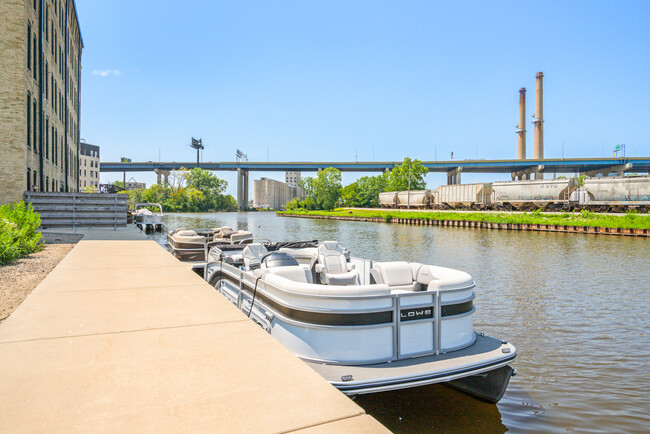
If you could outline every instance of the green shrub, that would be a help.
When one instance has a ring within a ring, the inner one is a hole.
[[[40,227],[41,220],[39,214],[34,211],[31,204],[27,205],[22,201],[9,205],[4,205],[0,206],[0,265],[7,264],[13,260],[27,255],[40,250],[44,247],[41,242],[41,233],[36,230]]]

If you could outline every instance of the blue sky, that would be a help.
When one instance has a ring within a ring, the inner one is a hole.
[[[313,1],[237,2],[140,0],[76,0],[85,47],[82,59],[82,138],[101,147],[102,161],[115,161],[124,156],[140,161],[192,161],[196,154],[188,145],[192,136],[204,138],[204,161],[233,161],[237,147],[255,161],[341,161],[400,160],[407,156],[424,160],[448,160],[453,150],[455,159],[486,158],[516,158],[519,87],[527,87],[527,119],[534,113],[535,73],[544,71],[545,157],[611,156],[614,145],[625,142],[628,156],[650,156],[650,33],[650,1],[447,2]],[[497,175],[463,175],[463,182],[504,178]],[[444,174],[428,175],[429,188],[445,182]],[[229,193],[235,193],[235,177],[231,172],[216,173],[230,182]],[[532,157],[533,127],[527,124],[528,155]],[[150,184],[156,177],[152,174],[130,174]],[[103,174],[102,182],[121,179],[121,174]],[[344,184],[360,175],[344,173]],[[269,174],[256,172],[255,179]]]

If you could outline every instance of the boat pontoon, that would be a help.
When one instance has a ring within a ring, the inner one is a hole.
[[[158,203],[139,203],[135,205],[134,213],[135,219],[135,224],[142,230],[146,232],[155,231],[161,231],[163,226],[164,220],[162,206]],[[146,207],[154,207],[159,209],[159,213],[154,213]]]
[[[475,283],[469,274],[449,268],[401,261],[377,262],[353,257],[335,241],[309,241],[215,246],[210,249],[206,280],[248,316],[345,394],[354,395],[440,383],[444,383],[487,401],[496,402],[501,398],[514,371],[508,364],[515,359],[516,350],[513,344],[473,331]]]

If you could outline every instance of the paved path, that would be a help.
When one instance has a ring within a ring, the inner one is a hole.
[[[186,266],[151,241],[86,241],[82,239],[0,327],[0,432],[285,432],[301,430],[308,432],[386,432],[386,429],[246,317]]]

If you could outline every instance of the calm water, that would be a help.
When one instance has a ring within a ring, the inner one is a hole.
[[[483,403],[443,386],[437,385],[357,397],[356,402],[394,432],[479,431],[485,432],[522,431],[638,432],[650,430],[650,272],[649,241],[645,239],[556,233],[513,232],[284,218],[267,213],[166,214],[166,229],[228,226],[250,230],[257,236],[273,240],[337,240],[352,251],[353,255],[378,260],[405,260],[446,266],[470,272],[477,283],[475,329],[515,343],[519,354],[513,365],[520,373],[512,379],[507,393],[497,406]]]

